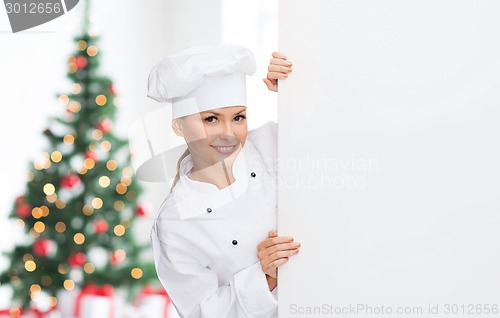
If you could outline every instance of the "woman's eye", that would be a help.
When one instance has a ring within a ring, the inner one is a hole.
[[[238,121],[242,121],[247,117],[243,115],[239,115],[235,117],[235,120]]]
[[[210,116],[206,118],[205,117],[205,121],[209,122],[210,123],[216,122],[217,118],[214,116]]]

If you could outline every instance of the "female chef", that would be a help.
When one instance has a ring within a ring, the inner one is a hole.
[[[165,58],[152,69],[148,81],[148,96],[160,102],[170,102],[172,106],[172,127],[175,133],[185,139],[187,148],[178,165],[178,174],[169,193],[161,205],[151,231],[151,238],[157,274],[180,317],[229,318],[268,318],[277,316],[277,268],[298,252],[299,243],[291,237],[276,236],[276,188],[273,183],[276,177],[276,123],[271,122],[248,132],[246,116],[246,75],[254,75],[256,67],[253,53],[244,47],[231,45],[205,45],[189,47]],[[268,78],[263,80],[270,90],[277,91],[277,79],[286,77],[291,70],[285,57],[275,52],[269,68]]]

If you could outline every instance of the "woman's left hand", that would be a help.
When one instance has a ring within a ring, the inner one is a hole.
[[[277,279],[278,267],[287,262],[291,256],[298,255],[300,244],[299,242],[294,242],[294,237],[282,236],[278,236],[276,231],[273,230],[269,232],[268,238],[260,243],[257,247],[258,251],[257,255],[260,261],[264,273],[274,279]]]
[[[288,77],[288,75],[292,70],[292,62],[288,61],[286,56],[280,52],[274,51],[272,55],[268,69],[267,78],[264,78],[263,80],[270,91],[278,92],[278,79],[284,79]]]

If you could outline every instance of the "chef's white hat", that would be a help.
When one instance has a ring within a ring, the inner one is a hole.
[[[201,45],[191,46],[169,56],[154,66],[149,75],[148,82],[148,97],[160,102],[172,102],[172,119],[212,109],[230,106],[247,106],[246,95],[246,75],[253,75],[257,69],[253,53],[247,48],[237,45],[219,44],[221,45]]]

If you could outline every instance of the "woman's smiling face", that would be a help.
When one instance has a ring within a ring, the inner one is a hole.
[[[226,165],[231,165],[244,144],[247,137],[248,131],[245,106],[231,106],[201,112],[172,120],[172,126],[176,134],[185,138],[189,148],[196,169],[202,169],[219,162],[225,160]]]

